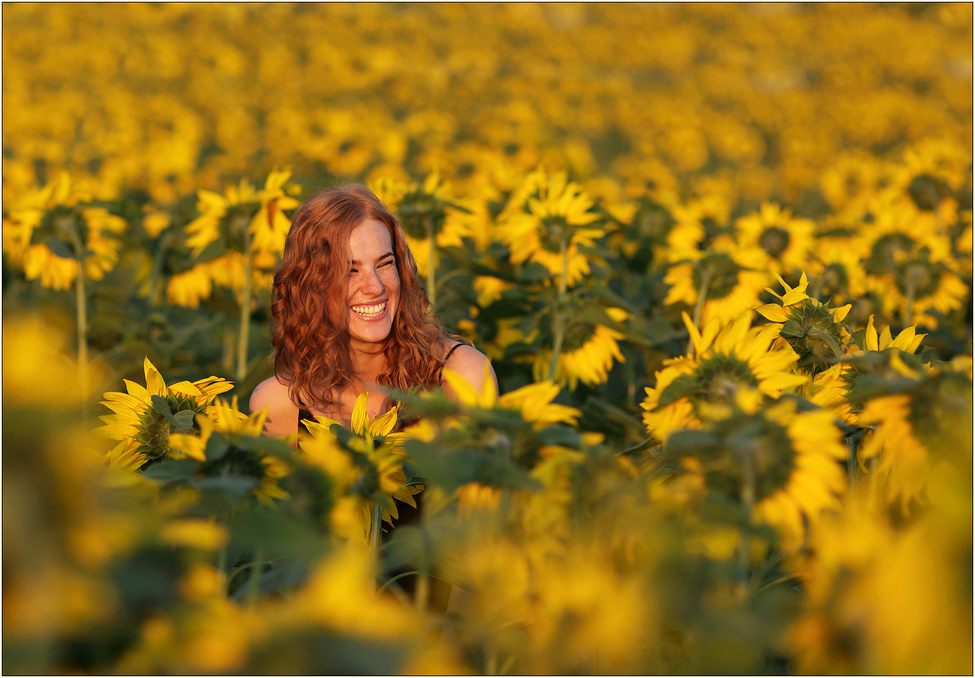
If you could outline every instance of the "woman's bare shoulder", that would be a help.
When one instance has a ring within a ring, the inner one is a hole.
[[[297,432],[298,408],[290,398],[288,385],[279,381],[275,375],[261,382],[254,390],[249,401],[249,408],[252,413],[267,409],[267,418],[265,422],[264,431],[269,436],[286,436]]]
[[[487,377],[494,382],[495,389],[497,389],[497,378],[487,356],[474,347],[466,344],[455,344],[452,352],[443,367],[458,373],[468,381],[478,392],[482,391],[485,378],[485,368],[487,365]],[[444,389],[450,394],[449,386]]]

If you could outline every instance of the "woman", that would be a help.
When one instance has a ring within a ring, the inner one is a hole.
[[[294,215],[280,267],[274,277],[272,305],[275,376],[259,384],[250,398],[250,411],[269,409],[264,432],[275,437],[297,433],[301,420],[321,415],[350,426],[352,410],[359,395],[368,392],[367,413],[373,419],[394,406],[382,389],[432,388],[440,385],[444,366],[461,374],[478,392],[482,388],[487,358],[481,352],[450,337],[431,313],[426,292],[418,281],[416,264],[397,220],[368,188],[358,185],[324,190],[311,197]],[[446,383],[443,390],[450,398],[455,395]],[[492,368],[488,368],[488,376],[498,385]]]

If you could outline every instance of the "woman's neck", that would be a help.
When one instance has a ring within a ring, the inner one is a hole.
[[[374,349],[371,344],[368,348],[351,346],[351,356],[354,370],[358,379],[365,384],[376,383],[381,375],[386,371],[387,367],[385,354],[380,346]]]

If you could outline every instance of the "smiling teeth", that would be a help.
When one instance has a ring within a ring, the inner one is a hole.
[[[368,317],[374,317],[379,315],[386,309],[386,301],[380,304],[361,306],[353,306],[352,309],[355,313]]]

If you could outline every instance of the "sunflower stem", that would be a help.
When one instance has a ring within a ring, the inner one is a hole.
[[[85,254],[85,248],[77,229],[72,227],[71,234],[77,255],[77,259],[79,267],[77,277],[75,282],[78,355],[79,380],[82,393],[83,420],[87,422],[88,416],[89,375],[87,336],[88,323],[87,318],[87,301],[84,264]]]
[[[240,328],[238,337],[237,360],[236,378],[239,384],[247,375],[247,358],[249,338],[252,284],[253,256],[251,249],[251,236],[249,228],[244,228],[245,268],[243,286],[241,290],[239,299],[240,307]]]
[[[701,283],[698,291],[698,295],[693,314],[693,320],[694,326],[700,328],[701,320],[703,309],[713,276],[713,269],[709,267],[702,272],[701,279]],[[693,339],[689,339],[686,352],[689,356],[693,348]]]
[[[380,558],[381,540],[382,507],[377,501],[373,507],[370,534],[370,550],[375,571],[378,575],[378,566]]]
[[[247,604],[252,609],[256,602],[260,587],[260,583],[264,562],[264,550],[263,546],[258,546],[255,553],[254,563],[247,586]]]
[[[826,332],[816,327],[811,327],[806,331],[809,335],[823,340],[830,348],[833,352],[836,358],[842,358],[843,354],[842,349],[832,336]]]
[[[432,217],[427,217],[424,221],[427,230],[428,246],[428,257],[427,284],[429,301],[431,306],[435,309],[437,297],[436,288],[436,265],[435,261],[436,251],[435,230]]]
[[[559,290],[553,317],[554,325],[553,332],[554,338],[552,355],[549,372],[549,378],[554,382],[556,378],[556,373],[565,335],[565,318],[562,312],[563,305],[567,294],[568,262],[567,249],[568,243],[563,231],[560,241],[561,267],[559,282]]]
[[[857,455],[857,443],[855,437],[852,435],[846,438],[845,442],[850,451],[850,454],[847,461],[847,466],[851,493],[855,492],[859,481],[860,471]]]
[[[739,562],[739,573],[743,587],[748,587],[750,583],[749,578],[749,555],[750,539],[748,531],[750,524],[755,492],[755,475],[751,450],[747,449],[739,453],[742,467],[742,483],[741,488],[743,523],[741,531]]]
[[[912,265],[907,272],[907,285],[904,316],[904,324],[906,328],[912,325],[913,315],[913,308],[916,292],[916,281],[915,269]]]

